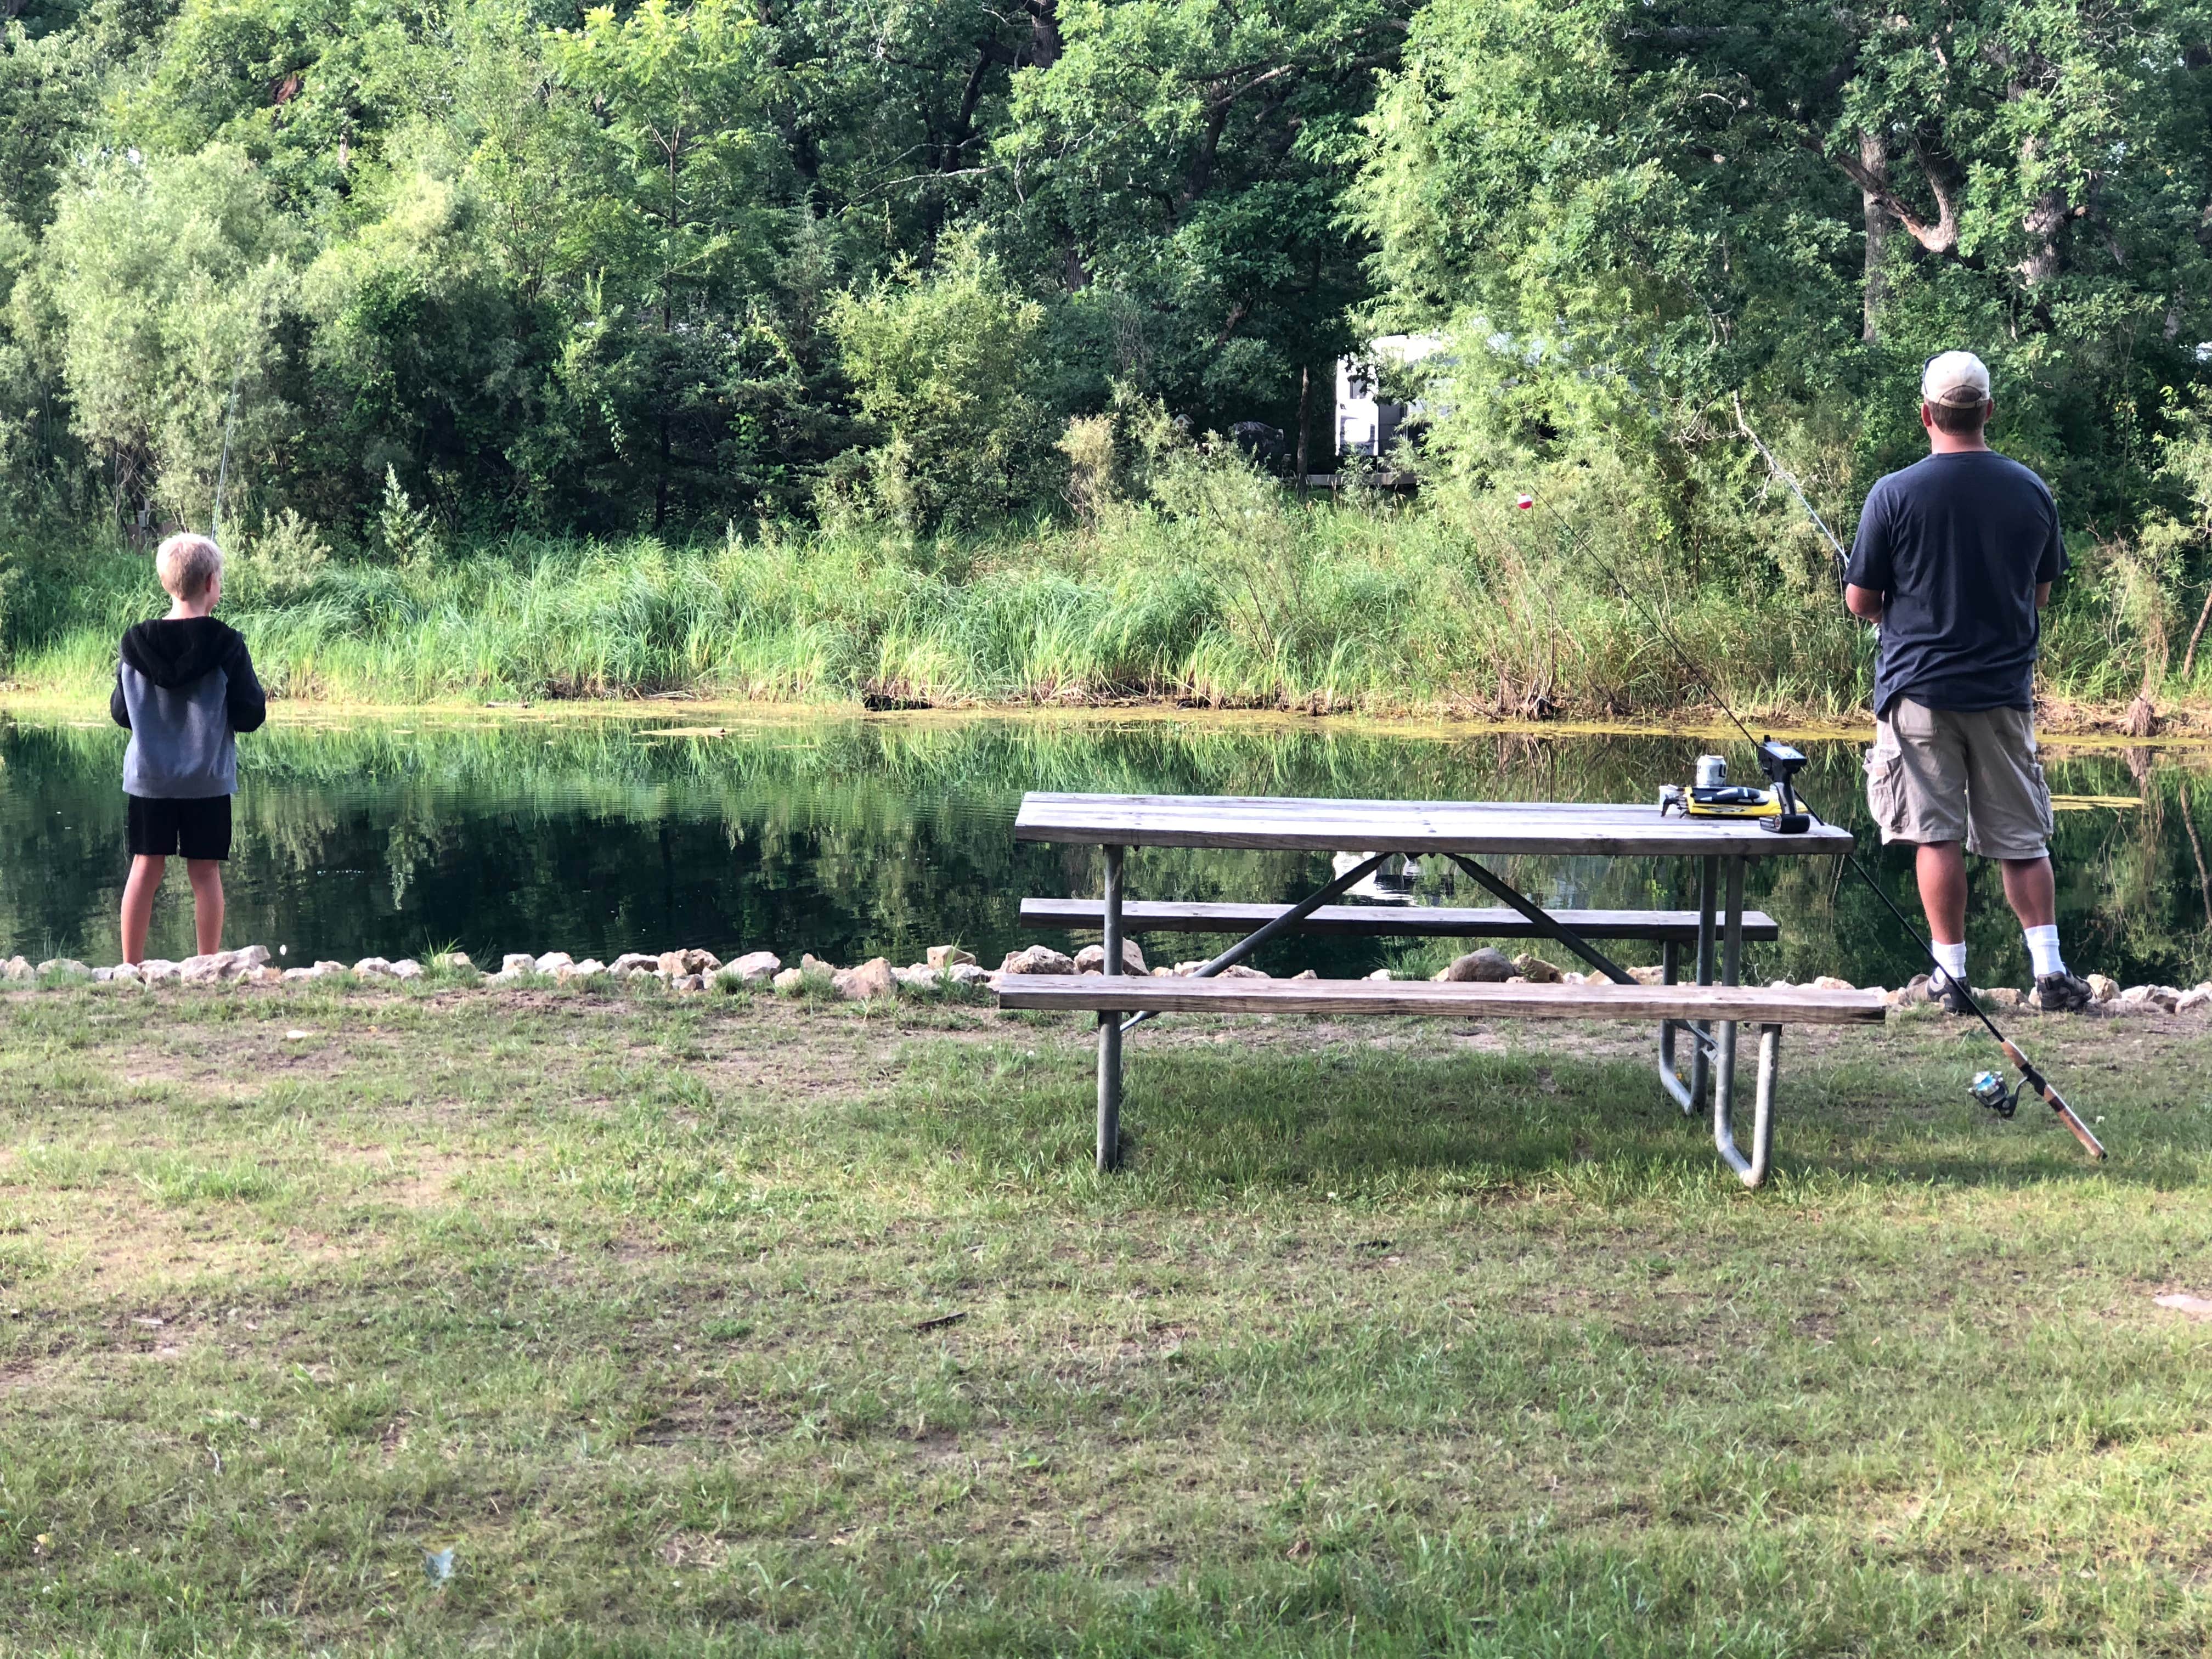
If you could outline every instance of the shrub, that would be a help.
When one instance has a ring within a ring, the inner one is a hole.
[[[1045,416],[1029,390],[1031,351],[1043,322],[1043,308],[1013,291],[994,260],[958,239],[949,243],[937,268],[925,275],[908,268],[866,290],[842,295],[829,316],[842,362],[863,413],[880,436],[874,447],[843,456],[825,481],[830,507],[890,520],[910,530],[977,525],[1045,501],[1055,483],[1053,452],[1036,441]]]

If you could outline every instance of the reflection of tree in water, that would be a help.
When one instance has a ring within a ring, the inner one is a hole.
[[[413,788],[403,792],[387,836],[384,855],[394,911],[405,908],[407,890],[418,866],[435,866],[445,853],[460,839],[460,825],[441,818],[432,799]]]
[[[416,716],[411,732],[381,725],[266,730],[245,742],[232,932],[324,954],[405,954],[454,937],[474,951],[557,948],[598,954],[684,942],[907,957],[951,937],[987,953],[1026,941],[1013,917],[1020,896],[1097,890],[1096,850],[1016,844],[1012,819],[1024,789],[1650,802],[1709,747],[1749,762],[1717,738],[1512,732],[1413,732],[1332,721],[1091,715],[1033,720],[768,719],[708,737],[657,737],[604,715],[547,722]],[[6,939],[100,954],[113,948],[112,910],[123,870],[119,731],[0,727],[0,826],[15,853],[0,870],[0,927]],[[2177,980],[2199,972],[2206,893],[2186,775],[2166,750],[2140,785],[2143,809],[2062,813],[2057,839],[2068,949],[2084,966]],[[1784,921],[1784,941],[1752,951],[1750,973],[1802,978],[1829,971],[1894,984],[1917,969],[1911,948],[1855,879],[1836,884],[1833,861],[1788,859],[1753,866],[1747,894]],[[1328,878],[1328,855],[1146,848],[1129,866],[1137,896],[1198,899],[1290,897]],[[1555,904],[1690,907],[1695,897],[1689,860],[1500,860],[1500,873]],[[1915,915],[1908,860],[1873,847],[1856,743],[1809,744],[1808,798],[1857,833],[1876,877]],[[2027,965],[1992,866],[1976,864],[1972,945],[1994,983]],[[2123,755],[2080,750],[2051,758],[2057,787],[2080,794],[2136,794]],[[1275,963],[1363,971],[1399,949],[1366,940],[1288,946]],[[1426,860],[1416,891],[1424,902],[1488,902],[1444,860]],[[1210,941],[1160,939],[1155,954],[1196,952]]]
[[[330,863],[330,849],[342,832],[342,818],[319,792],[313,790],[249,790],[234,803],[234,830],[240,838],[249,839],[271,865],[296,875],[310,874]]]
[[[2203,908],[2204,927],[2212,930],[2212,870],[2208,870],[2202,838],[2196,822],[2193,798],[2185,776],[2176,784],[2180,816],[2191,851]]]
[[[2081,852],[2078,875],[2062,860],[2062,880],[2071,874],[2088,886],[2087,933],[2093,949],[2129,964],[2136,977],[2187,986],[2212,972],[2212,879],[2207,879],[2201,827],[2195,819],[2191,774],[2203,769],[2203,757],[2193,752],[2178,757],[2137,747],[2102,757],[2116,793],[2136,793],[2142,804],[2133,811],[2097,814],[2115,819],[2110,831]]]

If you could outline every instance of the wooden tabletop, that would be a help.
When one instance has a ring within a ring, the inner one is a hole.
[[[1030,793],[1025,796],[1014,827],[1017,840],[1100,845],[1199,847],[1372,852],[1627,855],[1736,854],[1747,856],[1832,855],[1850,850],[1854,838],[1838,826],[1816,823],[1803,835],[1785,836],[1766,831],[1755,821],[1661,817],[1656,805],[1528,802],[1440,802],[1285,798]]]

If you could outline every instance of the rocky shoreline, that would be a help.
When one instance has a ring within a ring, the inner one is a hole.
[[[899,969],[881,956],[852,969],[839,969],[806,952],[790,968],[774,951],[757,951],[725,962],[713,952],[696,946],[654,953],[627,952],[610,963],[559,952],[507,954],[497,970],[484,970],[465,952],[444,953],[424,962],[370,957],[347,963],[326,959],[300,966],[282,966],[265,947],[258,945],[176,961],[160,959],[94,968],[71,958],[56,958],[33,964],[20,955],[0,963],[0,983],[217,984],[300,984],[340,978],[364,983],[410,983],[434,978],[441,983],[495,988],[517,985],[654,980],[678,992],[765,988],[788,994],[817,988],[847,1000],[861,1000],[892,994],[899,988],[957,988],[982,984],[996,977],[978,967],[973,955],[952,946],[931,947],[926,961]]]
[[[94,968],[71,958],[52,958],[34,964],[21,955],[0,962],[0,986],[89,982],[126,985],[303,984],[333,979],[364,984],[432,981],[441,986],[486,988],[652,980],[677,993],[764,990],[787,996],[811,993],[862,1003],[908,991],[939,993],[988,990],[1007,975],[1102,973],[1104,949],[1093,945],[1072,956],[1042,944],[1007,954],[997,969],[984,969],[971,953],[951,945],[929,947],[923,960],[901,968],[882,956],[842,969],[803,951],[793,966],[769,950],[753,951],[727,961],[701,947],[625,953],[607,963],[558,951],[507,954],[495,971],[483,969],[463,951],[441,954],[425,962],[375,957],[289,967],[257,945],[175,962],[161,959]],[[1491,946],[1462,955],[1431,978],[1434,981],[1578,984],[1603,982],[1603,975],[1576,973],[1527,951],[1511,958]],[[2159,985],[2122,986],[2106,975],[2087,975],[2098,1005],[2112,1012],[2143,1008],[2184,1014],[2212,1009],[2212,980],[2186,989]],[[1925,1004],[1926,975],[1901,988],[1855,987],[1845,979],[1823,975],[1809,982],[1815,988],[1875,990],[1899,1008]],[[1200,959],[1148,966],[1136,941],[1124,940],[1123,971],[1137,976],[1189,976],[1206,964]],[[1977,987],[1975,994],[1992,1008],[2038,1011],[2033,991]],[[1661,983],[1662,969],[1645,965],[1627,970],[1640,983]],[[1237,964],[1221,970],[1224,977],[1270,978],[1261,970]],[[1383,968],[1366,976],[1372,981],[1395,977]],[[1320,977],[1310,969],[1294,976],[1304,981]]]

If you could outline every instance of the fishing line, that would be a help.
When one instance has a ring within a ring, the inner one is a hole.
[[[1612,562],[1604,558],[1547,498],[1540,501],[1573,548],[1604,574],[1627,602],[1645,621],[1755,752],[1760,743],[1655,611],[1638,596]],[[1966,1003],[2021,1075],[2024,1085],[2034,1088],[2094,1158],[2104,1159],[2106,1152],[2086,1124],[2000,1028],[1966,984],[1955,986]],[[1938,973],[1949,979],[1931,945],[1851,850],[1839,855],[1864,882]],[[1534,492],[1523,491],[1516,496],[1516,507],[1523,512],[1540,503]],[[1814,514],[1814,520],[1841,557],[1840,545]],[[1826,822],[1807,804],[1804,810],[1817,822]],[[2009,1117],[2009,1103],[1991,1108]],[[1991,1104],[1977,1088],[1977,1098]]]
[[[1840,542],[1810,503],[1792,472],[1780,464],[1748,422],[1743,412],[1740,393],[1731,395],[1738,426],[1766,463],[1772,475],[1781,480],[1832,549],[1837,563],[1840,586],[1848,567],[1848,556]]]
[[[238,396],[244,365],[244,353],[242,349],[234,368],[233,383],[229,394],[223,441],[211,515],[210,539],[220,545],[221,512],[231,449]]]

